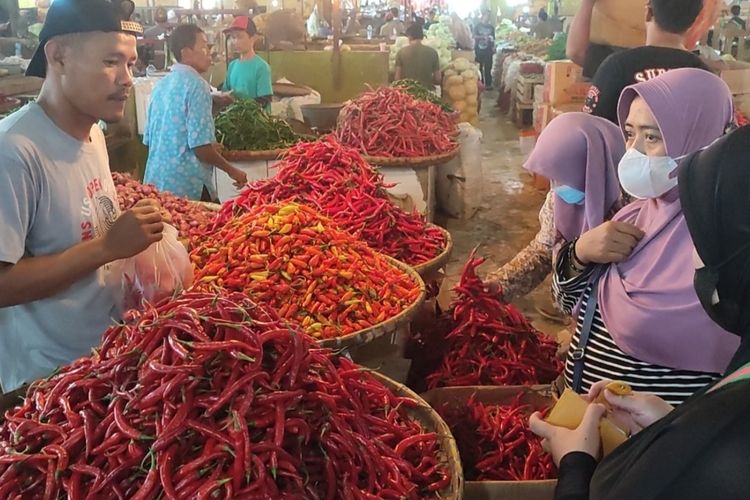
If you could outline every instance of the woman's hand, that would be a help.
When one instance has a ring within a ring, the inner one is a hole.
[[[591,404],[587,409],[583,419],[577,429],[573,430],[562,427],[555,426],[544,421],[539,412],[535,412],[530,418],[530,428],[534,433],[543,438],[543,447],[552,454],[555,464],[559,466],[561,459],[570,452],[584,452],[598,460],[601,446],[599,426],[606,409],[603,405]]]
[[[634,392],[628,395],[620,396],[604,388],[611,380],[604,380],[598,382],[591,387],[588,395],[583,397],[589,401],[594,401],[602,395],[611,408],[611,419],[625,429],[630,431],[631,435],[638,432],[664,417],[675,408],[662,399],[652,394]]]
[[[617,263],[626,260],[632,251],[645,234],[642,230],[632,224],[616,221],[608,221],[580,236],[575,245],[575,254],[582,263],[587,265],[592,263],[601,264]]]

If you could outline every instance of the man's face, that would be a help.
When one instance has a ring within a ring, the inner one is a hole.
[[[196,36],[196,40],[194,46],[190,48],[183,49],[182,58],[183,63],[193,67],[197,71],[200,73],[206,73],[211,67],[212,63],[210,51],[207,38],[205,33],[198,33]]]
[[[113,123],[122,119],[133,82],[132,70],[137,59],[136,40],[134,36],[122,33],[96,33],[84,35],[62,48],[61,63],[55,63],[52,70],[59,73],[60,82],[64,95],[78,111],[97,120]]]

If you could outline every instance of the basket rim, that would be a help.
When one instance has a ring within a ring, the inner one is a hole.
[[[218,212],[221,208],[222,204],[218,203],[199,201],[194,201],[191,203],[193,203],[200,206],[205,209],[212,212]]]
[[[414,270],[423,277],[439,269],[445,265],[451,257],[454,244],[450,233],[447,229],[432,223],[428,223],[428,225],[439,229],[443,234],[445,238],[445,246],[442,252],[434,258],[419,264],[413,265]]]
[[[225,148],[221,148],[220,154],[228,161],[249,160],[275,160],[279,159],[287,152],[289,148],[284,148],[269,150],[229,150]]]
[[[382,157],[363,154],[364,159],[369,163],[376,166],[381,167],[427,167],[440,165],[449,161],[457,156],[461,150],[460,145],[456,145],[451,151],[437,155],[417,157]]]
[[[415,282],[419,288],[420,292],[416,300],[403,310],[397,315],[387,319],[382,322],[367,328],[343,336],[326,339],[315,339],[319,347],[325,348],[338,349],[347,348],[367,343],[394,331],[403,324],[409,323],[412,317],[418,312],[421,305],[426,300],[426,286],[421,276],[410,266],[389,256],[376,252],[374,253],[386,260],[391,265],[406,273]]]
[[[441,462],[447,465],[451,473],[450,485],[439,492],[439,498],[449,500],[460,500],[463,496],[463,492],[465,484],[462,465],[457,443],[448,425],[434,408],[429,405],[422,397],[403,384],[396,381],[374,370],[371,374],[380,382],[399,396],[415,400],[418,404],[418,408],[408,409],[412,417],[418,412],[423,418],[415,418],[424,424],[427,419],[435,428],[430,430],[437,433],[440,445],[441,457]]]

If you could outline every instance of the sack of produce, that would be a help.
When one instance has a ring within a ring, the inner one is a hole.
[[[439,168],[436,183],[436,190],[438,205],[444,213],[457,218],[467,218],[472,216],[481,200],[482,186],[483,182],[482,173],[482,157],[481,150],[482,132],[468,123],[459,123],[459,135],[460,155]]]
[[[112,263],[108,277],[109,283],[115,290],[117,303],[120,311],[142,308],[145,302],[156,303],[189,287],[192,283],[193,273],[189,256],[186,249],[178,239],[178,230],[173,226],[165,223],[162,239],[134,257],[119,260]]]
[[[445,70],[443,74],[442,94],[444,98],[456,112],[460,114],[459,121],[470,123],[476,127],[478,124],[478,101],[479,85],[478,87],[479,75],[477,66],[464,58],[458,58],[450,63]]]

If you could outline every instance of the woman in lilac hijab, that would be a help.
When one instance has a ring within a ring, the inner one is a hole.
[[[617,167],[623,190],[639,199],[619,211],[612,220],[586,232],[561,250],[556,261],[553,288],[562,308],[577,315],[577,327],[566,361],[565,384],[584,394],[598,381],[606,379],[623,380],[637,390],[656,394],[672,404],[678,404],[723,373],[739,341],[710,320],[697,298],[690,274],[684,271],[691,265],[693,247],[679,201],[675,168],[680,158],[708,146],[724,134],[733,118],[732,97],[725,83],[713,74],[698,69],[677,69],[647,82],[630,86],[623,91],[619,106],[620,123],[629,149]]]
[[[539,214],[540,230],[534,239],[510,261],[501,268],[487,276],[486,281],[493,284],[503,292],[503,298],[508,302],[531,291],[545,280],[552,270],[553,249],[574,239],[584,232],[609,219],[621,206],[621,194],[617,173],[617,165],[626,150],[620,129],[607,120],[584,113],[566,113],[552,121],[543,131],[524,168],[545,177],[551,181],[553,186]]]

